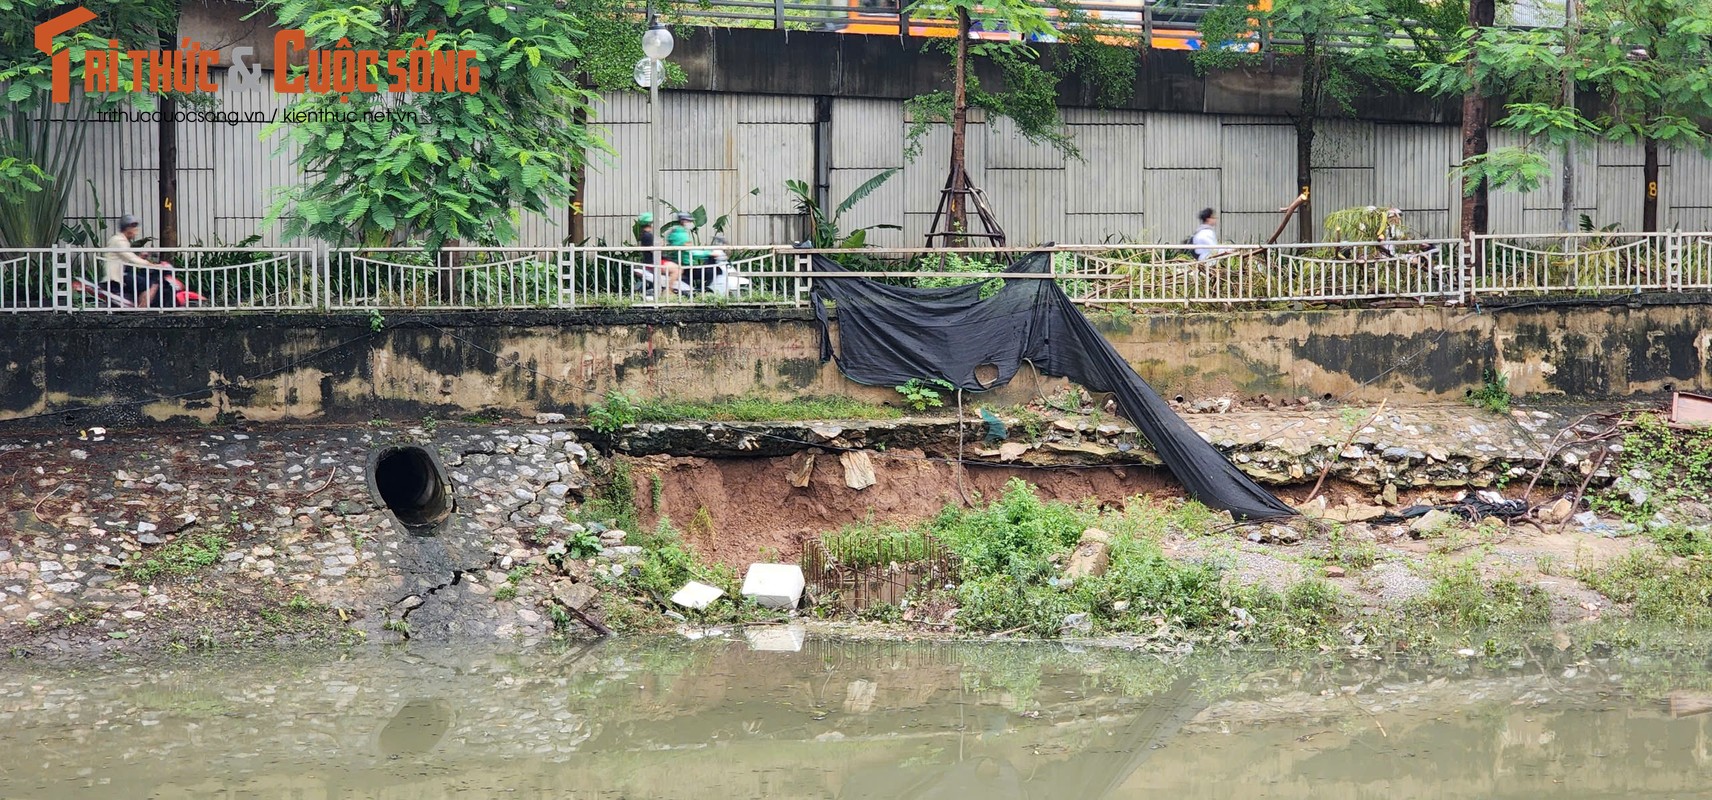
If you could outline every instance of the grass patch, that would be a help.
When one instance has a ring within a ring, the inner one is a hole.
[[[886,420],[902,417],[901,410],[840,396],[795,398],[788,400],[776,400],[753,396],[744,396],[708,402],[642,400],[627,392],[615,390],[606,393],[600,401],[589,408],[586,417],[589,425],[598,432],[613,433],[625,426],[648,422],[702,421],[733,422],[804,421],[823,420]]]
[[[1632,604],[1634,617],[1639,622],[1660,622],[1685,628],[1705,628],[1712,624],[1712,562],[1705,558],[1671,559],[1659,553],[1637,550],[1602,568],[1584,568],[1576,576],[1591,588],[1616,602]]]
[[[130,580],[145,581],[164,576],[186,576],[217,563],[228,546],[228,540],[218,531],[183,536],[160,547],[149,559],[128,563],[123,572]]]
[[[1325,553],[1325,563],[1344,567],[1349,570],[1362,570],[1372,568],[1380,557],[1377,545],[1371,541],[1357,539],[1344,532],[1341,526],[1335,526],[1328,537]]]
[[[1433,571],[1433,579],[1426,594],[1416,602],[1408,615],[1425,624],[1462,633],[1472,633],[1498,628],[1543,624],[1549,620],[1549,599],[1541,589],[1521,583],[1510,575],[1488,580],[1481,575],[1474,559],[1443,564]]]
[[[862,402],[851,398],[850,397],[799,398],[781,401],[755,397],[742,397],[712,402],[648,402],[639,407],[639,419],[649,422],[698,421],[749,422],[835,420],[883,420],[900,418],[903,414],[898,409]]]
[[[1123,511],[1101,514],[1090,506],[1041,501],[1027,483],[1012,479],[1003,496],[987,506],[968,510],[949,508],[927,526],[927,532],[946,543],[958,560],[958,584],[952,592],[958,605],[957,625],[967,630],[1024,632],[1036,636],[1058,636],[1070,614],[1085,614],[1093,632],[1139,634],[1208,641],[1263,643],[1289,648],[1311,648],[1332,642],[1350,615],[1347,597],[1318,577],[1277,591],[1263,587],[1233,585],[1214,561],[1177,562],[1165,556],[1158,542],[1171,531],[1203,532],[1213,519],[1206,507],[1191,503],[1171,508],[1152,503],[1133,503]],[[1104,575],[1069,581],[1061,576],[1061,565],[1086,528],[1095,526],[1113,533],[1109,566]]]

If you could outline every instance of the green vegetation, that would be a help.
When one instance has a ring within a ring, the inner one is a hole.
[[[598,554],[602,549],[602,545],[599,535],[586,529],[565,540],[566,552],[569,557],[575,559],[588,558]]]
[[[635,483],[630,462],[615,457],[603,467],[600,462],[591,460],[591,475],[595,483],[595,495],[582,505],[576,516],[586,521],[614,521],[620,529],[634,532],[638,526],[636,514]]]
[[[538,3],[525,13],[503,5],[440,0],[388,5],[356,4],[343,0],[267,0],[264,9],[277,15],[279,28],[305,30],[311,48],[389,51],[423,47],[413,41],[431,29],[445,32],[430,47],[476,51],[482,91],[303,93],[290,106],[312,121],[284,128],[286,138],[299,149],[294,162],[309,178],[269,208],[269,221],[285,218],[284,238],[308,235],[325,241],[377,246],[401,239],[422,241],[434,252],[451,240],[477,246],[515,242],[520,212],[548,213],[569,204],[574,190],[571,180],[587,151],[605,146],[584,121],[594,95],[578,86],[577,58],[585,24],[569,4]],[[313,121],[335,111],[339,122]]]
[[[1541,589],[1523,584],[1509,575],[1489,580],[1483,577],[1473,559],[1439,566],[1434,572],[1432,583],[1426,595],[1417,602],[1411,611],[1418,621],[1456,631],[1473,631],[1545,623],[1549,617],[1549,600]]]
[[[893,419],[902,415],[895,409],[861,402],[848,397],[832,396],[775,400],[753,397],[740,397],[708,403],[688,402],[654,402],[643,406],[640,413],[643,421],[664,422],[688,420],[746,422],[836,420],[874,420]]]
[[[752,396],[745,396],[710,402],[639,400],[628,392],[615,390],[607,392],[599,403],[591,407],[586,414],[591,429],[610,434],[625,426],[646,422],[705,421],[736,422],[801,421],[848,419],[853,420],[879,420],[896,418],[902,415],[897,409],[862,402],[842,396],[793,398],[788,400],[775,400]]]
[[[944,405],[941,390],[955,391],[956,386],[946,380],[934,378],[925,379],[913,378],[904,384],[894,388],[905,400],[910,407],[917,411],[925,411],[931,408],[938,408]]]
[[[1577,577],[1590,587],[1616,602],[1632,604],[1635,620],[1644,623],[1664,623],[1673,627],[1696,629],[1712,626],[1712,561],[1703,556],[1683,559],[1671,559],[1659,553],[1636,551],[1602,568],[1582,569]]]
[[[1026,406],[1017,406],[1004,410],[1004,415],[1013,418],[1017,427],[1021,430],[1025,441],[1032,442],[1040,442],[1047,429],[1048,421],[1043,415]]]
[[[1205,46],[1190,53],[1198,71],[1253,68],[1283,53],[1302,66],[1294,115],[1296,132],[1296,189],[1309,204],[1298,213],[1298,234],[1303,241],[1313,241],[1313,201],[1320,193],[1310,191],[1315,169],[1311,161],[1320,118],[1328,107],[1353,117],[1355,98],[1365,89],[1397,90],[1417,83],[1415,61],[1440,59],[1444,41],[1454,36],[1463,23],[1457,4],[1396,0],[1278,0],[1263,11],[1242,2],[1215,5],[1199,23],[1202,42],[1268,42],[1255,50],[1238,46]],[[1301,43],[1275,46],[1272,41]]]
[[[858,568],[883,565],[893,562],[906,563],[928,559],[932,551],[931,539],[922,527],[905,527],[871,522],[849,525],[840,530],[822,535],[821,544],[828,558],[841,565]]]
[[[1512,397],[1508,389],[1507,378],[1502,373],[1487,368],[1483,373],[1483,383],[1480,388],[1469,392],[1467,399],[1475,407],[1502,414],[1511,411]]]
[[[945,543],[958,560],[957,585],[949,594],[959,609],[956,619],[959,627],[977,631],[1011,631],[1043,636],[1058,636],[1071,614],[1086,614],[1094,632],[1154,634],[1177,638],[1261,642],[1290,647],[1330,639],[1347,603],[1333,587],[1315,578],[1280,591],[1230,585],[1218,564],[1209,561],[1179,562],[1167,559],[1156,542],[1171,530],[1202,530],[1212,515],[1196,503],[1173,510],[1139,502],[1132,511],[1100,513],[1088,507],[1041,501],[1027,483],[1013,479],[1002,497],[988,505],[971,509],[948,508],[923,528]],[[1109,567],[1105,574],[1071,582],[1059,576],[1060,565],[1086,528],[1096,524],[1114,534]]]
[[[42,113],[51,101],[52,58],[35,47],[34,26],[77,5],[44,2],[5,0],[0,3],[0,86],[5,88],[0,114],[0,248],[47,248],[59,243],[99,244],[91,234],[104,237],[114,211],[98,227],[66,220],[71,191],[82,187],[74,179],[81,167],[87,133],[100,127],[95,115],[129,104],[143,111],[170,110],[173,100],[147,92],[112,93],[104,97],[73,89],[68,103],[53,105],[51,113]],[[94,19],[55,37],[57,50],[67,56],[70,86],[83,87],[87,51],[111,49],[121,60],[122,73],[128,76],[135,65],[128,54],[131,50],[159,48],[162,36],[175,37],[181,4],[164,0],[108,0],[84,5],[100,13]],[[8,298],[52,291],[42,283],[7,275],[3,280]],[[174,168],[171,157],[163,151],[157,165],[166,172]]]
[[[1486,28],[1476,45],[1471,39],[1426,68],[1424,90],[1441,95],[1464,94],[1475,82],[1490,96],[1505,99],[1500,125],[1523,135],[1523,147],[1497,149],[1462,164],[1465,180],[1471,185],[1483,179],[1495,187],[1530,192],[1543,184],[1565,144],[1639,143],[1647,153],[1635,193],[1643,197],[1642,228],[1658,231],[1658,199],[1661,195],[1658,151],[1661,146],[1682,151],[1706,148],[1712,136],[1698,124],[1712,112],[1712,97],[1704,91],[1712,77],[1712,26],[1699,4],[1685,0],[1583,0],[1572,48],[1567,48],[1562,27]],[[1596,96],[1596,102],[1567,103],[1562,78],[1571,74],[1581,96]]]
[[[635,425],[640,419],[640,409],[634,396],[622,390],[613,390],[606,393],[600,403],[590,407],[586,414],[590,427],[598,432],[610,434],[628,425]]]
[[[1700,501],[1712,495],[1712,428],[1689,431],[1672,429],[1660,415],[1645,414],[1636,416],[1625,435],[1613,471],[1618,477],[1608,489],[1590,500],[1594,508],[1617,514],[1632,522],[1647,522],[1661,509],[1683,501]],[[1662,531],[1654,531],[1671,552],[1684,555],[1701,551],[1707,533],[1668,526]]]
[[[683,535],[670,519],[662,517],[652,530],[632,529],[630,542],[642,548],[641,557],[616,575],[606,570],[597,570],[593,578],[600,587],[600,609],[606,624],[614,630],[623,633],[658,631],[675,624],[664,612],[680,613],[702,624],[729,624],[765,619],[777,619],[777,614],[760,608],[741,596],[740,574],[730,566],[703,561],[684,541]],[[694,611],[673,605],[668,599],[690,581],[698,581],[721,589],[726,594],[702,611]],[[555,616],[555,624],[564,626]],[[568,616],[562,623],[570,623]]]
[[[183,577],[219,562],[229,544],[222,532],[211,532],[182,536],[162,546],[148,559],[132,562],[126,565],[123,571],[127,578],[141,582],[164,576]]]
[[[829,214],[816,200],[814,191],[808,182],[797,180],[786,181],[785,190],[795,198],[798,210],[809,223],[811,233],[809,240],[817,249],[860,249],[866,246],[868,231],[886,229],[901,230],[901,226],[893,224],[875,224],[845,232],[842,227],[844,214],[902,170],[893,167],[877,174],[853,190]]]
[[[949,507],[927,522],[909,527],[869,523],[848,527],[822,539],[834,562],[857,567],[910,561],[897,553],[919,553],[918,562],[928,556],[932,542],[941,543],[955,561],[955,581],[949,587],[919,586],[908,603],[958,608],[953,620],[959,630],[979,633],[1000,632],[1039,636],[1121,634],[1168,642],[1185,641],[1309,651],[1329,647],[1403,648],[1435,642],[1485,641],[1489,652],[1508,651],[1509,633],[1545,623],[1549,609],[1546,594],[1509,576],[1484,577],[1472,560],[1434,566],[1428,591],[1413,604],[1381,614],[1362,613],[1352,598],[1318,575],[1321,564],[1337,564],[1352,570],[1371,568],[1379,558],[1378,547],[1333,529],[1320,555],[1306,560],[1311,569],[1295,581],[1271,586],[1234,581],[1221,554],[1188,560],[1167,557],[1160,544],[1170,535],[1203,536],[1216,527],[1216,515],[1201,504],[1133,499],[1122,512],[1040,500],[1029,484],[1013,479],[999,499],[970,508]],[[1072,580],[1063,576],[1067,559],[1090,526],[1112,534],[1109,566],[1104,574]],[[907,619],[901,607],[864,610],[863,619]]]
[[[1350,570],[1359,570],[1371,568],[1380,559],[1377,545],[1371,541],[1354,539],[1344,532],[1341,526],[1334,526],[1328,536],[1324,559],[1326,563],[1341,566]]]

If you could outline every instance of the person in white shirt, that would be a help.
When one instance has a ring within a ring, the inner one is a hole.
[[[1190,241],[1195,247],[1195,252],[1197,260],[1204,260],[1220,254],[1226,251],[1218,247],[1218,239],[1216,230],[1217,220],[1216,212],[1211,208],[1205,208],[1199,212],[1198,217],[1200,224]]]
[[[105,246],[110,251],[104,254],[104,280],[110,289],[133,299],[138,307],[151,307],[160,289],[164,267],[141,257],[132,248],[132,242],[140,236],[140,223],[134,215],[126,214],[119,219],[119,231],[108,239]]]

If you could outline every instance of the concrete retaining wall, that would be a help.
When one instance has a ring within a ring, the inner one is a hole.
[[[633,310],[392,315],[377,332],[366,315],[201,316],[14,316],[1,318],[0,420],[24,427],[230,419],[265,421],[360,421],[490,413],[531,415],[539,411],[576,411],[618,388],[648,399],[711,400],[749,394],[771,398],[848,395],[878,403],[898,400],[891,388],[858,386],[818,359],[818,333],[807,311],[685,310],[662,322],[657,313]],[[1138,315],[1098,319],[1107,336],[1163,395],[1188,399],[1237,394],[1419,403],[1460,398],[1492,367],[1507,376],[1512,392],[1572,398],[1606,398],[1712,386],[1712,322],[1700,297],[1673,301],[1523,306],[1477,310],[1428,307],[1390,309]],[[1058,385],[1025,370],[1015,382],[980,402],[1001,405],[1025,401]]]

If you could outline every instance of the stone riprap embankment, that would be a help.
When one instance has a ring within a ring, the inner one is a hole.
[[[0,478],[8,530],[0,540],[0,643],[52,651],[92,642],[139,644],[196,643],[200,631],[221,639],[235,630],[255,640],[297,633],[299,617],[320,614],[371,636],[423,635],[442,638],[545,634],[550,624],[529,600],[496,602],[492,593],[507,584],[510,570],[540,562],[585,526],[567,521],[566,507],[575,505],[590,482],[583,472],[590,452],[565,428],[475,430],[447,432],[374,428],[128,434],[110,430],[99,442],[58,435],[8,443],[0,456],[7,477]],[[433,448],[453,485],[453,509],[430,531],[411,531],[398,522],[370,481],[370,463],[375,452],[419,444]],[[603,537],[612,555],[626,555],[619,531]]]
[[[583,509],[599,474],[612,468],[602,450],[629,456],[669,453],[752,459],[816,448],[855,448],[882,459],[905,449],[945,456],[959,452],[958,427],[945,419],[887,422],[643,424],[606,436],[557,424],[494,428],[415,427],[307,428],[41,434],[0,444],[0,647],[29,652],[288,639],[297,636],[449,639],[546,635],[553,629],[555,604],[589,607],[598,618],[600,571],[639,557],[639,549]],[[1579,411],[1527,410],[1505,415],[1448,408],[1241,411],[1187,414],[1188,422],[1258,479],[1275,484],[1311,484],[1320,473],[1359,485],[1378,504],[1399,489],[1488,485],[1521,478],[1546,460],[1551,440]],[[1144,442],[1118,420],[1010,420],[1006,440],[988,441],[985,428],[967,423],[961,450],[971,461],[993,465],[1076,466],[1158,463]],[[373,477],[377,454],[416,445],[431,451],[450,489],[450,508],[431,524],[411,529],[396,520]],[[1584,448],[1553,452],[1543,482],[1578,484],[1589,465]],[[568,558],[570,541],[601,548],[596,559]],[[793,491],[783,466],[775,480],[778,497]],[[639,507],[649,491],[635,487]]]

